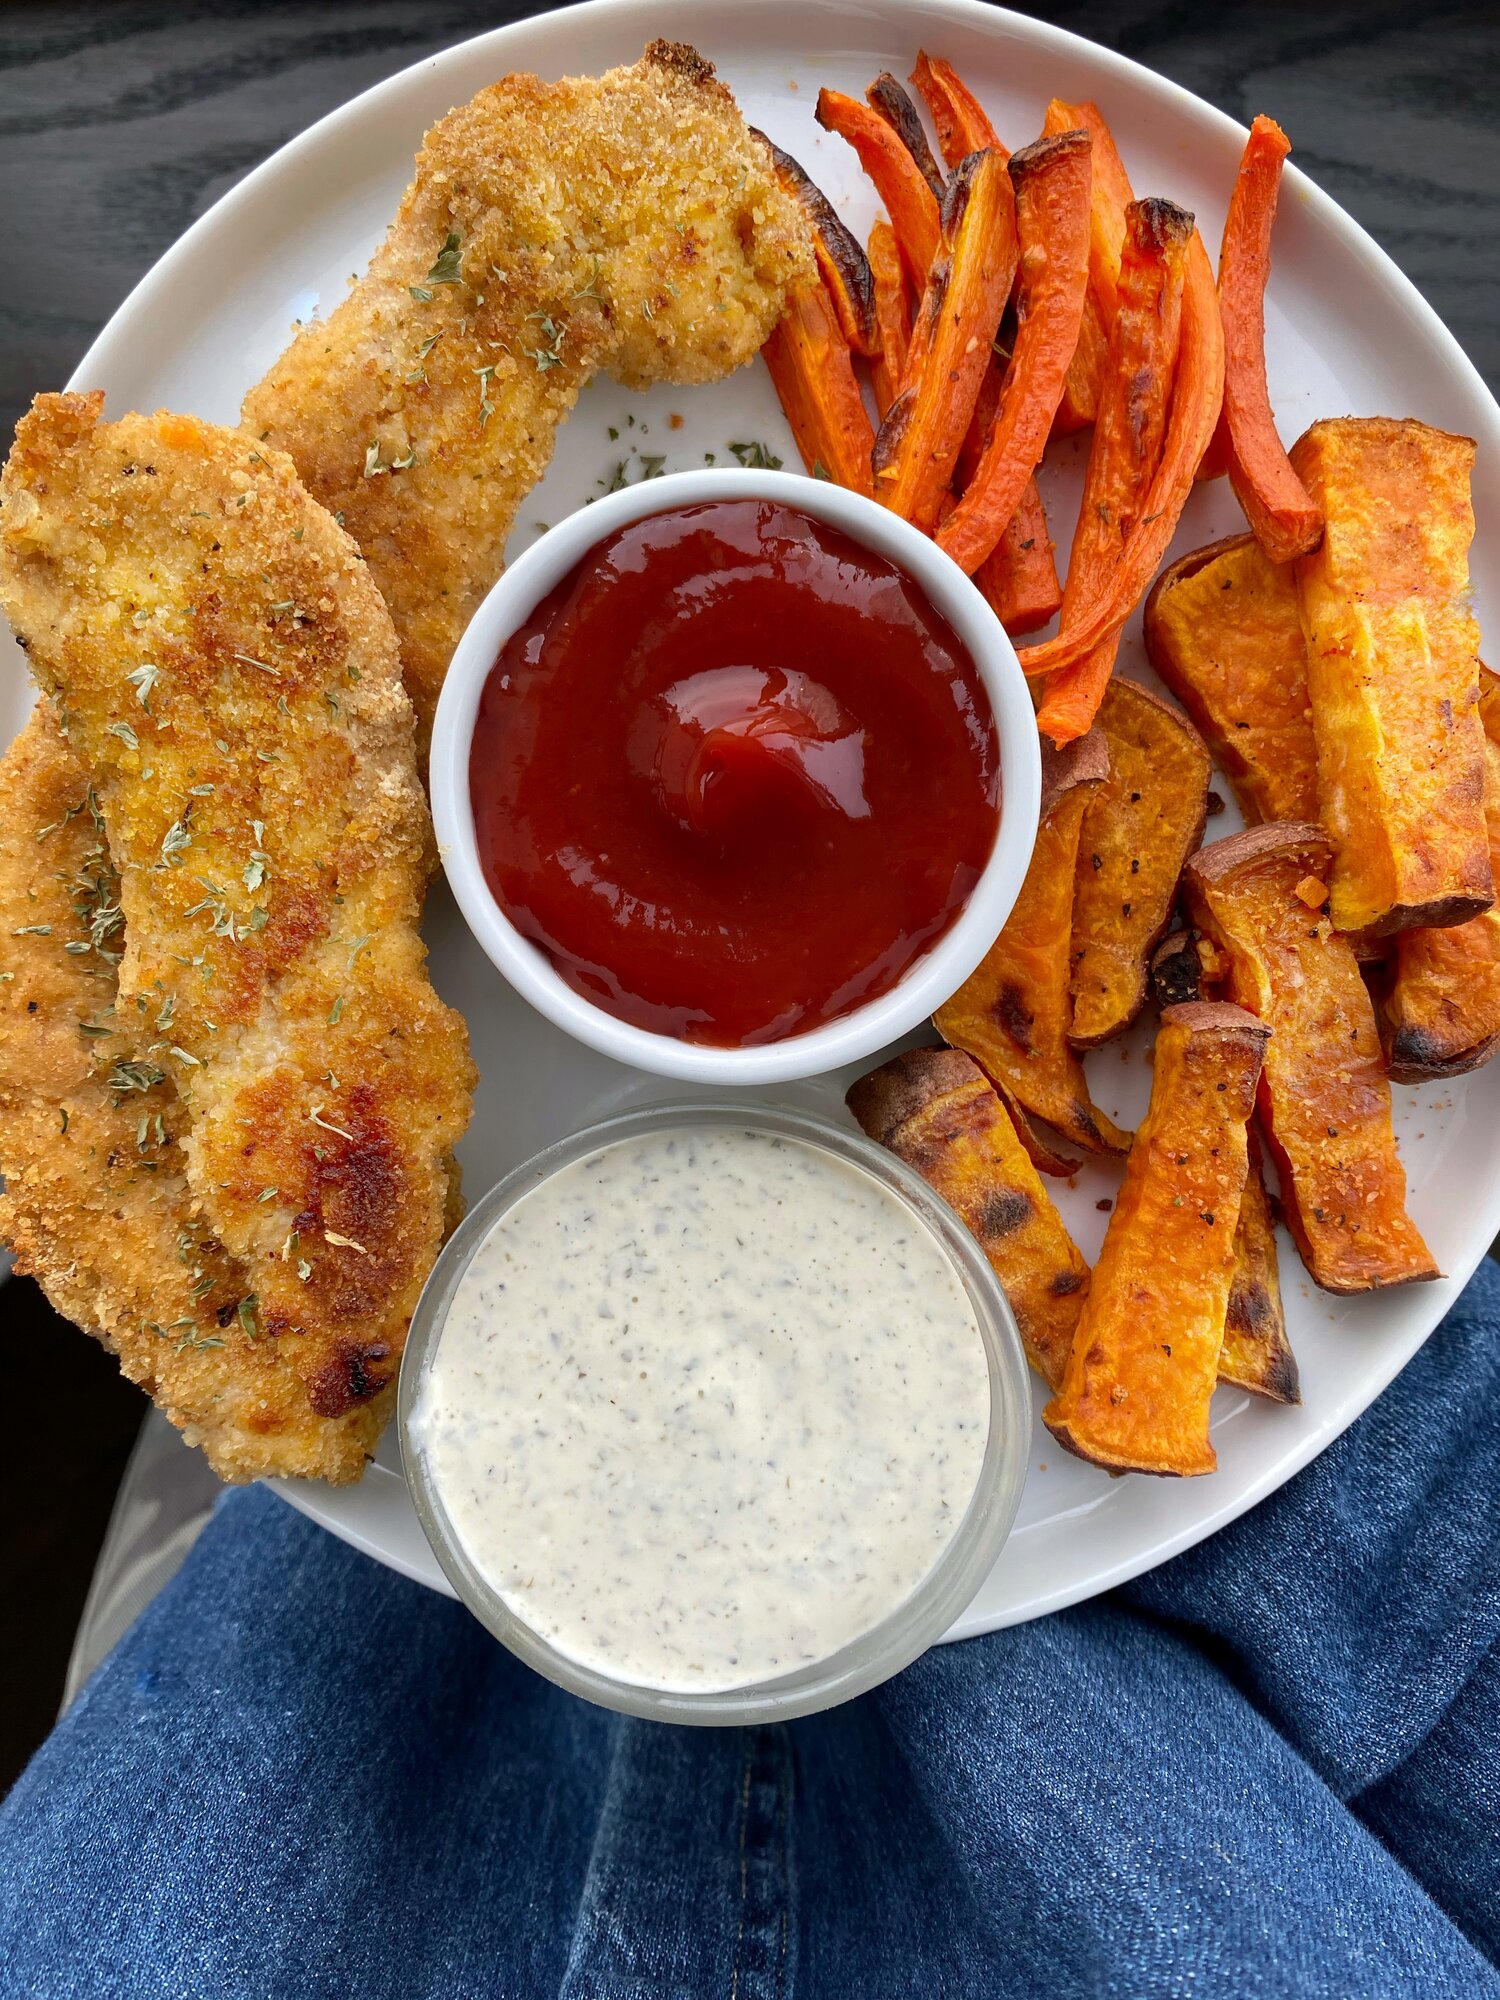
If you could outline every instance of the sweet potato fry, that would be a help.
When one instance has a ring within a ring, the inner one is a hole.
[[[1323,533],[1323,515],[1293,469],[1277,433],[1268,394],[1264,338],[1264,295],[1270,271],[1270,246],[1282,165],[1291,148],[1279,125],[1260,114],[1254,119],[1229,204],[1219,262],[1218,293],[1225,340],[1224,420],[1228,446],[1227,468],[1233,489],[1262,548],[1273,563],[1285,563],[1315,548]]]
[[[1098,718],[1110,755],[1108,775],[1087,802],[1081,830],[1072,915],[1072,1043],[1078,1047],[1094,1046],[1123,1031],[1145,1002],[1149,955],[1170,921],[1184,864],[1202,839],[1212,767],[1207,747],[1181,713],[1137,683],[1115,680],[1107,689]]]
[[[987,115],[949,63],[920,51],[911,79],[926,104],[938,135],[940,149],[949,168],[955,168],[968,153],[989,148],[1009,157]]]
[[[1312,1279],[1330,1292],[1358,1292],[1433,1278],[1438,1270],[1405,1208],[1405,1178],[1392,1132],[1390,1091],[1383,1068],[1372,1006],[1351,948],[1318,907],[1334,859],[1328,837],[1317,825],[1290,822],[1262,825],[1203,848],[1185,871],[1192,918],[1222,953],[1225,996],[1250,1008],[1273,1030],[1259,1095],[1262,1124],[1278,1167],[1286,1220]]]
[[[1167,201],[1143,201],[1130,204],[1120,274],[1120,301],[1111,336],[1105,379],[1064,590],[1061,624],[1064,631],[1118,571],[1161,461],[1180,337],[1185,267],[1193,231],[1192,216]],[[1070,741],[1090,727],[1112,672],[1118,647],[1118,632],[1109,633],[1080,660],[1049,677],[1039,710],[1038,727],[1055,742]]]
[[[1149,983],[1153,1001],[1158,1010],[1203,998],[1203,970],[1195,934],[1187,929],[1177,929],[1169,932],[1153,951],[1149,963]]]
[[[820,282],[790,289],[784,314],[761,351],[808,471],[868,496],[873,496],[872,456],[874,435],[834,307],[824,286]]]
[[[1020,264],[1019,327],[997,417],[974,477],[937,538],[941,546],[971,575],[999,540],[1041,458],[1077,343],[1087,279],[1089,156],[1091,141],[1080,131],[1041,140],[1011,157],[1008,168],[1015,187]]]
[[[1410,927],[1456,925],[1490,906],[1495,897],[1483,803],[1483,732],[1478,715],[1478,632],[1469,601],[1468,551],[1475,526],[1469,490],[1475,443],[1413,421],[1343,418],[1315,423],[1293,447],[1292,463],[1326,517],[1323,545],[1296,565],[1319,774],[1320,816],[1334,843],[1331,916],[1339,931],[1380,935]]]
[[[1253,1126],[1248,1129],[1248,1165],[1234,1242],[1234,1266],[1218,1367],[1218,1380],[1286,1405],[1300,1402],[1299,1371],[1287,1337],[1280,1285],[1274,1218],[1264,1181],[1258,1140]]]
[[[884,504],[929,534],[937,524],[940,498],[946,492],[970,424],[1016,267],[1015,203],[1009,175],[998,153],[970,154],[955,171],[943,201],[941,246],[930,273],[919,314],[923,354],[919,379],[904,389],[884,419],[875,444],[875,492]]]
[[[868,243],[868,262],[871,269],[879,348],[872,358],[872,380],[878,414],[883,419],[900,390],[910,337],[911,301],[896,239],[888,220],[878,219],[872,226]]]
[[[1189,1477],[1214,1470],[1217,1460],[1209,1435],[1209,1414],[1235,1266],[1234,1244],[1247,1167],[1247,1129],[1268,1038],[1266,1025],[1239,1007],[1199,1001],[1163,1013],[1155,1047],[1150,1107],[1133,1145],[1058,1394],[1043,1412],[1045,1424],[1068,1450],[1107,1469]]]
[[[1165,442],[1157,470],[1138,513],[1138,524],[1114,569],[1071,623],[1065,618],[1055,638],[1021,651],[1019,660],[1029,677],[1054,672],[1075,664],[1103,642],[1118,633],[1155,572],[1170,541],[1217,420],[1223,385],[1223,339],[1212,271],[1196,230],[1187,251],[1179,357]]]
[[[1152,667],[1185,707],[1207,742],[1249,822],[1285,819],[1311,821],[1319,817],[1316,751],[1307,689],[1306,658],[1295,577],[1289,568],[1270,564],[1253,535],[1243,534],[1195,550],[1164,571],[1146,599],[1144,638]]]
[[[946,192],[944,178],[933,155],[915,105],[904,87],[894,75],[887,71],[881,73],[866,90],[867,101],[888,123],[907,149],[940,205]]]
[[[796,160],[760,133],[755,133],[770,149],[779,186],[796,201],[808,225],[818,271],[828,292],[841,329],[852,351],[866,359],[881,353],[873,277],[864,251],[819,189]]]
[[[1018,1138],[1000,1098],[976,1064],[956,1049],[919,1048],[902,1055],[857,1081],[846,1095],[849,1108],[866,1133],[908,1163],[953,1207],[978,1240],[1010,1300],[1028,1359],[1051,1388],[1059,1384],[1089,1283],[1089,1271]]]
[[[1018,508],[994,549],[976,571],[973,579],[1012,639],[1037,631],[1060,611],[1062,593],[1044,506],[1033,478],[1024,489]]]
[[[1407,930],[1397,934],[1390,982],[1377,1007],[1390,1076],[1400,1083],[1451,1077],[1482,1066],[1500,1047],[1500,909],[1498,905],[1457,927]],[[1492,868],[1500,876],[1500,679],[1481,667],[1480,717],[1484,731],[1484,803]]]
[[[845,94],[824,88],[819,93],[816,113],[818,124],[852,144],[888,213],[913,292],[920,296],[939,243],[939,207],[937,198],[903,142],[878,111]]]
[[[1091,1102],[1082,1067],[1069,1042],[1070,910],[1080,828],[1090,792],[1103,781],[1108,762],[1102,736],[1095,734],[1059,753],[1043,745],[1043,816],[1025,882],[1007,924],[976,971],[933,1017],[943,1039],[976,1059],[1006,1097],[1080,1147],[1091,1152],[1125,1152],[1130,1140]]]

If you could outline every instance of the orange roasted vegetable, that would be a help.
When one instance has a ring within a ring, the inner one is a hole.
[[[899,392],[910,338],[911,304],[897,242],[889,222],[879,218],[872,226],[868,243],[868,260],[871,269],[879,348],[872,360],[872,380],[878,413],[882,420]]]
[[[1072,1022],[1069,1036],[1075,1046],[1094,1046],[1122,1032],[1145,1003],[1149,955],[1169,923],[1183,867],[1202,839],[1212,767],[1206,746],[1180,712],[1135,682],[1113,681],[1106,692],[1098,719],[1110,756],[1107,776],[1089,799],[1082,822],[1072,914]]]
[[[843,334],[853,353],[869,359],[881,352],[873,277],[863,250],[822,193],[794,158],[757,132],[771,152],[779,186],[796,201],[808,225],[817,268],[832,301]]]
[[[1062,593],[1044,506],[1034,480],[1026,485],[1016,512],[994,549],[975,573],[973,579],[1012,639],[1037,631],[1060,611]]]
[[[1342,418],[1315,423],[1293,447],[1292,462],[1326,517],[1322,546],[1296,563],[1310,702],[1318,755],[1320,816],[1334,843],[1331,916],[1339,931],[1379,935],[1409,927],[1454,925],[1488,908],[1495,898],[1483,801],[1483,733],[1478,714],[1478,632],[1470,603],[1468,553],[1475,525],[1469,490],[1475,443],[1411,420]]]
[[[913,292],[921,294],[939,242],[939,211],[937,197],[899,136],[878,112],[858,100],[825,88],[819,91],[816,115],[820,125],[851,143],[887,210]]]
[[[1268,1038],[1264,1024],[1237,1006],[1198,1002],[1164,1011],[1154,1047],[1151,1104],[1134,1142],[1059,1391],[1042,1415],[1048,1428],[1072,1453],[1112,1470],[1188,1476],[1212,1472],[1218,1462],[1209,1436],[1209,1415],[1235,1267],[1235,1238],[1247,1167],[1247,1129]]]
[[[1235,1260],[1218,1367],[1218,1379],[1274,1401],[1289,1404],[1300,1403],[1299,1372],[1288,1340],[1280,1287],[1274,1216],[1264,1182],[1258,1141],[1253,1127],[1248,1131],[1248,1166],[1234,1243]]]
[[[1008,172],[997,152],[969,155],[954,173],[942,203],[942,245],[932,267],[918,317],[922,350],[920,374],[898,397],[885,418],[875,444],[875,492],[884,504],[929,534],[937,524],[940,500],[947,490],[970,424],[1016,267],[1015,202]]]
[[[921,1048],[907,1052],[857,1081],[846,1095],[849,1108],[865,1132],[909,1164],[953,1207],[978,1240],[1009,1298],[1029,1361],[1052,1388],[1060,1381],[1089,1282],[1088,1267],[1036,1173],[995,1090],[971,1058],[953,1049]]]
[[[1093,145],[1090,205],[1090,293],[1106,336],[1112,330],[1117,304],[1128,208],[1135,198],[1131,182],[1109,127],[1097,105],[1088,100],[1072,104],[1053,99],[1047,110],[1047,129],[1083,129],[1089,131]]]
[[[990,120],[949,63],[920,51],[911,78],[927,106],[938,134],[940,149],[949,168],[955,168],[968,153],[988,148],[1006,153]]]
[[[888,71],[881,73],[866,91],[867,101],[886,121],[901,140],[940,204],[945,194],[944,178],[936,163],[915,105],[897,78]]]
[[[1223,340],[1212,271],[1196,230],[1187,251],[1178,362],[1166,437],[1159,465],[1137,514],[1137,526],[1112,571],[1071,620],[1064,619],[1056,638],[1020,651],[1020,661],[1028,676],[1054,672],[1075,664],[1103,642],[1118,633],[1148,585],[1170,541],[1217,420],[1223,385]]]
[[[1070,912],[1080,827],[1090,794],[1104,779],[1107,760],[1102,735],[1093,735],[1059,753],[1044,745],[1042,817],[1027,876],[1007,923],[977,970],[933,1016],[942,1038],[978,1061],[1006,1097],[1080,1147],[1093,1152],[1125,1152],[1130,1140],[1091,1102],[1081,1063],[1069,1044]]]
[[[1119,244],[1116,240],[1112,273],[1096,249],[1095,211],[1111,209],[1113,189],[1100,176],[1098,134],[1090,133],[1096,142],[1091,179],[1089,281],[1077,348],[1069,368],[1063,396],[1054,425],[1054,435],[1066,435],[1095,421],[1106,374],[1109,338],[1115,311],[1115,293],[1118,281]],[[1044,135],[1086,128],[1077,108],[1055,98],[1047,106],[1043,126]],[[1119,219],[1123,231],[1123,211]]]
[[[1147,597],[1143,633],[1152,667],[1188,711],[1231,784],[1247,820],[1316,820],[1319,815],[1316,752],[1307,690],[1306,659],[1295,576],[1287,567],[1271,565],[1252,534],[1241,534],[1194,551],[1165,570]]]
[[[1015,189],[1020,262],[1018,331],[995,422],[976,471],[959,504],[937,535],[938,544],[971,575],[1000,540],[1043,453],[1078,337],[1087,282],[1090,139],[1082,131],[1043,139],[1010,157],[1009,170]]]
[[[1262,825],[1203,848],[1185,871],[1193,919],[1220,951],[1225,995],[1256,1012],[1273,1031],[1261,1086],[1261,1120],[1279,1171],[1284,1215],[1312,1279],[1330,1292],[1356,1292],[1434,1278],[1438,1269],[1405,1209],[1405,1178],[1392,1132],[1390,1088],[1385,1076],[1371,1002],[1349,943],[1317,907],[1332,866],[1332,847],[1320,826],[1290,822]]]
[[[761,351],[807,470],[867,496],[873,496],[872,454],[875,437],[853,368],[850,350],[825,287],[820,282],[791,288],[783,316]]]
[[[1323,515],[1293,469],[1278,436],[1268,394],[1264,339],[1264,295],[1270,271],[1270,244],[1283,161],[1292,149],[1284,133],[1272,119],[1259,114],[1254,120],[1230,200],[1220,254],[1218,293],[1225,340],[1224,426],[1228,445],[1227,468],[1233,489],[1262,548],[1273,563],[1285,563],[1315,548],[1323,533]]]
[[[1145,496],[1161,463],[1180,337],[1185,264],[1193,231],[1192,216],[1167,201],[1142,201],[1129,206],[1117,313],[1063,595],[1062,628],[1065,632],[1085,604],[1109,585],[1137,528]],[[1113,669],[1120,635],[1112,631],[1080,660],[1049,677],[1039,709],[1038,727],[1056,742],[1068,742],[1091,726]]]
[[[1456,927],[1406,930],[1397,935],[1390,982],[1377,1007],[1390,1076],[1397,1081],[1410,1082],[1457,1075],[1481,1066],[1500,1048],[1500,909],[1500,904]],[[1480,715],[1484,731],[1484,801],[1492,869],[1500,876],[1500,680],[1481,667]]]

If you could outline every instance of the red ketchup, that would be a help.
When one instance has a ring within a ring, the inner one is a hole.
[[[795,508],[748,499],[687,507],[630,524],[598,544],[504,645],[483,692],[471,753],[470,780],[481,861],[489,886],[514,926],[541,946],[569,984],[623,1021],[699,1043],[743,1047],[814,1029],[889,989],[953,923],[988,860],[1000,816],[996,726],[973,660],[914,583],[891,563]]]

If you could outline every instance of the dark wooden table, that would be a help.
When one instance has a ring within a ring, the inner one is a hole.
[[[108,316],[158,255],[226,188],[327,109],[426,53],[540,8],[489,0],[22,0],[4,0],[0,23],[0,436],[38,390],[60,387]],[[1500,386],[1500,15],[1493,0],[1415,7],[1407,0],[1190,5],[1174,0],[1067,0],[1023,9],[1108,45],[1170,76],[1242,120],[1265,109],[1293,134],[1298,162],[1354,215],[1409,273],[1461,340],[1493,389]],[[142,1404],[97,1348],[52,1318],[32,1285],[14,1280],[0,1292],[0,1624],[8,1635],[0,1691],[0,1791],[50,1723],[83,1593]]]

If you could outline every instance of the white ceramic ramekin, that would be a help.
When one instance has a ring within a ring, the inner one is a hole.
[[[1040,762],[1033,705],[1012,645],[979,590],[931,540],[879,504],[819,479],[772,471],[716,469],[670,475],[613,492],[554,526],[514,562],[480,605],[454,654],[436,713],[430,765],[431,801],[442,863],[460,908],[480,945],[509,982],[547,1018],[585,1044],[637,1069],[704,1084],[758,1085],[804,1077],[864,1059],[913,1028],[953,993],[979,962],[1010,914],[1029,863],[1039,816]],[[703,502],[759,498],[799,508],[896,564],[918,585],[967,649],[980,675],[998,727],[1002,797],[1000,824],[989,861],[956,922],[889,990],[832,1022],[796,1036],[743,1049],[700,1045],[623,1022],[567,984],[541,949],[514,929],[486,883],[478,853],[469,786],[470,748],[483,686],[503,644],[543,598],[604,538],[634,520]]]

